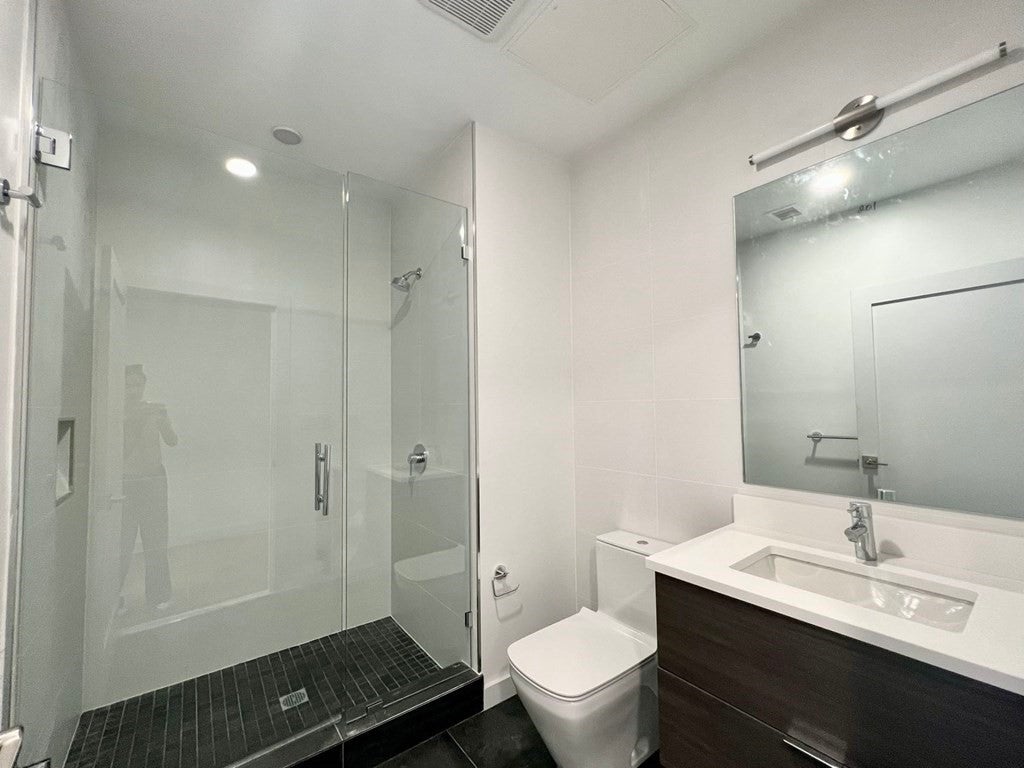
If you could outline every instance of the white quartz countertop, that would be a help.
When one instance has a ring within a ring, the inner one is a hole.
[[[674,578],[1022,695],[1024,695],[1024,585],[967,572],[958,573],[948,568],[940,575],[931,569],[912,568],[913,560],[882,555],[877,565],[858,564],[851,547],[848,555],[741,528],[734,524],[648,557],[647,568]],[[964,630],[950,631],[879,612],[737,570],[731,566],[764,549],[773,547],[856,565],[874,577],[892,581],[915,579],[978,595]]]

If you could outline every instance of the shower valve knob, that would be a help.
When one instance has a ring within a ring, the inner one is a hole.
[[[420,475],[425,471],[429,453],[423,444],[417,444],[409,455],[407,460],[409,465],[409,477],[413,478],[414,467],[416,467]]]

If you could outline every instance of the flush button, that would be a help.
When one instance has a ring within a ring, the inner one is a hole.
[[[648,545],[650,541],[644,540],[637,540],[636,544],[641,545]]]

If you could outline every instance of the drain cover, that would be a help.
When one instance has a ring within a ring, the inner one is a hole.
[[[282,710],[287,710],[308,702],[309,698],[305,688],[300,689],[289,693],[283,696],[279,699]]]

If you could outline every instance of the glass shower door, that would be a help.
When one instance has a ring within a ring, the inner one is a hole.
[[[68,751],[96,749],[135,765],[158,732],[197,765],[225,765],[339,713],[344,705],[341,643],[320,642],[343,629],[343,500],[342,469],[344,297],[343,178],[338,175],[44,81],[40,90],[40,123],[73,133],[72,169],[36,167],[43,207],[37,211],[32,269],[25,463],[12,717],[27,729],[23,764],[49,757],[59,767]],[[328,510],[313,503],[316,443],[334,446]],[[117,742],[121,722],[148,729],[145,739]]]
[[[381,661],[394,671],[395,688],[404,690],[472,666],[473,570],[470,495],[472,475],[470,416],[469,263],[464,259],[468,216],[463,207],[350,173],[347,188],[348,281],[347,368],[347,627],[389,633],[397,652]]]

